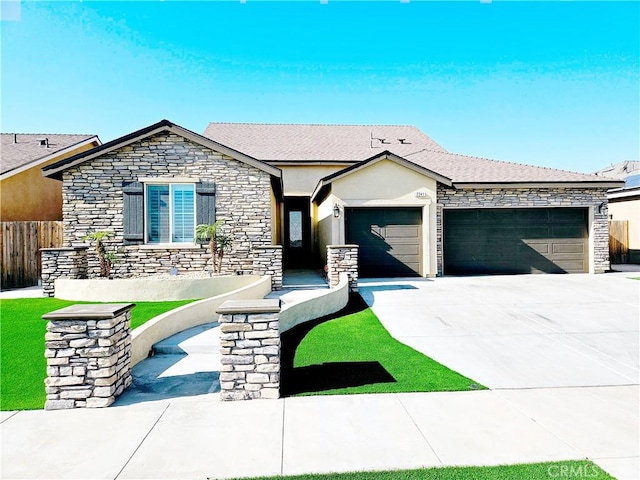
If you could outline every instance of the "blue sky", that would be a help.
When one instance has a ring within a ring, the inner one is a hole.
[[[3,5],[2,38],[1,128],[3,132],[46,133],[97,133],[104,142],[166,118],[200,134],[210,121],[287,123],[414,124],[451,152],[587,172],[624,160],[638,160],[640,152],[640,2],[426,2],[341,2],[184,1],[110,2],[85,0],[70,2],[26,1]]]

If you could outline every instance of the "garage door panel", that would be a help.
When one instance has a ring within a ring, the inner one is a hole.
[[[421,208],[348,208],[346,212],[346,242],[360,245],[359,254],[359,263],[360,273],[362,277],[381,276],[414,276],[420,273],[421,267],[421,235],[422,231],[421,222]]]
[[[554,225],[551,231],[552,235],[551,236],[555,238],[583,238],[585,234],[585,228],[580,225]]]
[[[585,245],[581,244],[569,243],[553,243],[552,248],[554,254],[573,254],[584,255],[585,251]]]
[[[505,273],[541,273],[588,272],[588,237],[586,209],[566,208],[543,208],[541,209],[494,209],[444,210],[444,274]]]

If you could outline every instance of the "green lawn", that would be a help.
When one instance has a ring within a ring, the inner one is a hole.
[[[43,408],[45,401],[44,380],[46,376],[46,360],[44,356],[45,343],[46,321],[41,318],[44,314],[64,307],[83,302],[69,301],[46,298],[6,299],[0,301],[0,410],[19,410]],[[157,315],[193,301],[159,302],[137,302],[132,312],[132,328],[139,326]]]
[[[282,390],[284,395],[352,394],[371,393],[452,391],[486,389],[482,385],[453,371],[410,347],[399,342],[390,335],[375,315],[359,296],[354,295],[345,314],[333,319],[301,325],[283,335]]]
[[[593,480],[615,480],[591,461],[583,461],[569,461],[489,467],[447,467],[397,471],[375,472],[359,472],[336,474],[312,474],[291,476],[257,477],[248,480],[323,480],[327,479],[338,480],[526,480],[581,479],[586,478]]]

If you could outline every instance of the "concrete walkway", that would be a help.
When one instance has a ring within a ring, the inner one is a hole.
[[[621,274],[599,275],[446,278],[431,280],[362,281],[361,292],[393,334],[433,352],[432,356],[453,354],[448,359],[463,358],[455,368],[494,389],[489,391],[363,395],[289,398],[270,401],[219,402],[211,370],[199,384],[206,389],[185,395],[146,396],[150,392],[127,392],[112,408],[88,410],[0,412],[1,478],[110,479],[196,479],[456,465],[489,465],[590,458],[620,480],[640,478],[639,451],[640,400],[637,374],[640,283]],[[195,379],[199,368],[187,358],[212,354],[201,349],[215,340],[215,324],[158,346],[159,355],[173,356],[161,378],[179,377]],[[540,347],[555,338],[551,348]],[[536,347],[542,355],[529,355]],[[508,349],[513,341],[519,348]]]

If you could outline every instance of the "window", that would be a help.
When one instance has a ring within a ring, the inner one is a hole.
[[[195,220],[195,186],[191,184],[147,184],[146,189],[146,243],[183,243],[192,242],[194,238]]]

